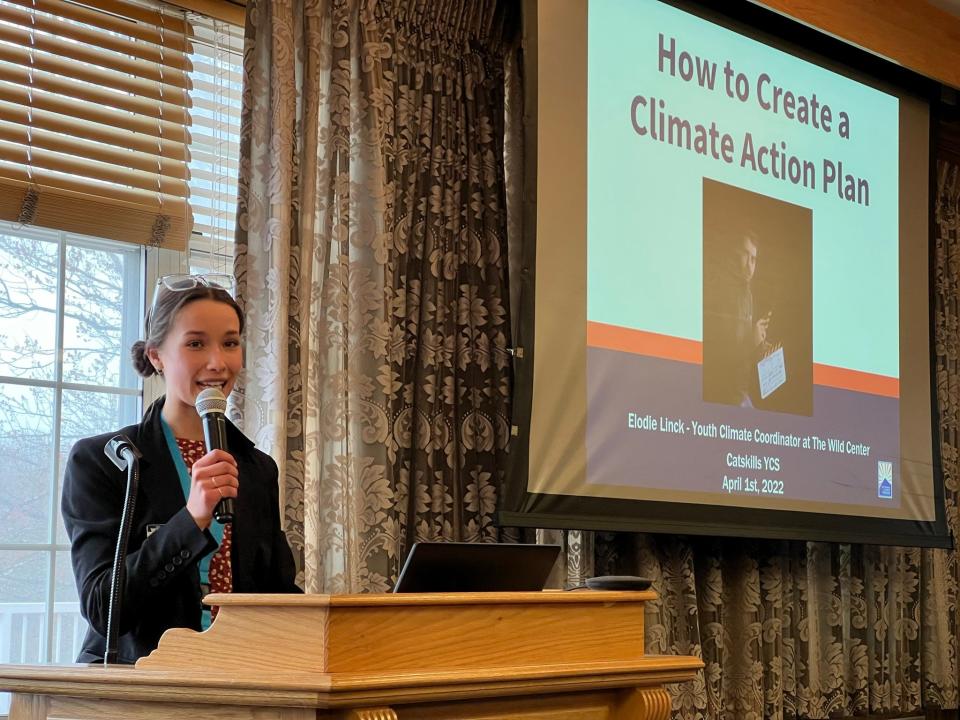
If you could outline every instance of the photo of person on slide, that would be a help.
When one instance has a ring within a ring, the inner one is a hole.
[[[746,408],[753,407],[757,394],[757,383],[753,382],[753,368],[762,357],[767,344],[767,335],[773,311],[757,316],[754,311],[755,304],[751,284],[756,271],[759,253],[759,239],[753,230],[728,234],[723,240],[725,260],[708,282],[710,286],[709,294],[714,302],[707,312],[713,316],[711,324],[717,338],[714,366],[716,374],[725,379],[720,396],[713,400]]]
[[[812,415],[812,213],[809,209],[704,178],[703,194],[703,399],[709,402],[804,415]]]

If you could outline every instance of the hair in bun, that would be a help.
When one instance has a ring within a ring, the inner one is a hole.
[[[141,376],[146,378],[156,374],[156,369],[147,356],[146,349],[146,343],[142,340],[137,340],[131,348],[131,357],[133,366],[136,372]]]

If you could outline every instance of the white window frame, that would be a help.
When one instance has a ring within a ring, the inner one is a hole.
[[[39,654],[47,664],[55,659],[57,625],[55,621],[57,608],[66,604],[56,600],[57,553],[70,551],[70,544],[58,541],[58,524],[60,497],[62,397],[65,390],[97,392],[138,398],[137,414],[142,413],[141,387],[129,362],[122,362],[118,386],[100,385],[63,381],[67,251],[71,247],[129,253],[129,261],[124,263],[124,285],[128,294],[124,299],[124,305],[139,309],[144,306],[145,286],[143,281],[144,249],[116,242],[84,237],[67,232],[16,226],[10,223],[1,223],[0,228],[4,233],[57,244],[58,262],[56,300],[56,319],[53,379],[31,379],[0,374],[0,383],[4,384],[51,389],[54,394],[53,417],[53,455],[52,471],[47,480],[49,496],[47,541],[42,543],[16,543],[0,542],[0,551],[19,552],[41,552],[47,555],[47,578],[44,612],[46,631],[42,636]],[[122,338],[140,337],[143,312],[125,313]]]

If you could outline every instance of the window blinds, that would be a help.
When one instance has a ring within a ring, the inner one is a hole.
[[[192,83],[190,186],[190,197],[194,218],[193,232],[189,245],[189,263],[192,271],[233,273],[233,241],[235,232],[239,166],[240,121],[242,100],[242,78],[243,28],[222,21],[188,12],[188,19],[193,30]]]
[[[124,241],[184,250],[191,231],[192,215],[188,200],[190,124],[191,25],[180,11],[121,0],[0,0],[0,219]]]

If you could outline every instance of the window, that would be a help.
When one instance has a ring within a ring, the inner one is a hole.
[[[232,272],[238,169],[242,66],[242,30],[226,23],[191,15],[193,29],[190,190],[195,222],[187,253],[94,239],[68,233],[0,222],[0,456],[8,465],[0,476],[0,663],[74,662],[87,625],[80,617],[67,540],[59,513],[59,494],[64,462],[75,439],[112,430],[139,420],[144,405],[162,392],[162,384],[152,379],[142,386],[127,357],[130,345],[141,336],[144,303],[150,301],[156,276],[174,272]],[[8,712],[9,696],[0,692],[0,716]]]
[[[76,439],[134,423],[140,415],[140,386],[125,352],[139,335],[143,290],[141,249],[131,245],[0,223],[0,453],[5,465],[0,477],[0,663],[73,662],[86,625],[80,617],[69,556],[69,547],[59,514],[59,490],[66,455]],[[7,701],[0,695],[0,713],[5,713]]]

